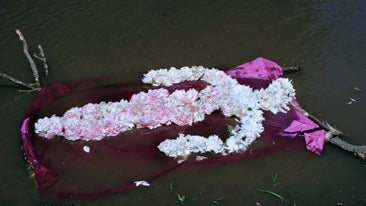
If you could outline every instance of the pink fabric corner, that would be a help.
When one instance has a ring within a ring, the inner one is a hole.
[[[306,146],[307,150],[311,151],[319,155],[320,155],[323,150],[325,138],[325,131],[322,129],[316,129],[321,127],[318,125],[311,120],[302,113],[294,109],[295,112],[298,119],[293,121],[290,126],[285,129],[284,133],[292,134],[297,133],[303,133],[305,138]],[[293,103],[300,106],[298,102],[295,100],[293,100]]]
[[[254,79],[271,80],[276,79],[282,76],[283,72],[282,68],[277,64],[276,63],[261,57],[259,57],[252,61],[235,67],[235,68],[228,70],[227,73],[228,74],[233,77],[238,78],[249,78]]]
[[[317,130],[319,126],[297,110],[292,108],[296,115],[297,119],[291,119],[289,118],[291,122],[289,126],[283,130],[282,135],[292,137],[298,136],[300,134],[304,134],[306,145],[307,150],[311,151],[319,155],[320,155],[323,150],[325,135],[325,133],[323,129]],[[277,79],[283,75],[283,69],[276,63],[261,57],[259,57],[252,61],[238,66],[234,68],[227,71],[226,73],[235,78],[246,78],[250,79],[271,80]],[[292,103],[298,104],[295,99]]]
[[[298,115],[300,116],[301,120],[293,120],[289,127],[286,128],[282,133],[282,135],[291,137],[295,137],[299,135],[299,133],[300,133],[304,132],[305,141],[307,150],[311,151],[319,155],[320,155],[323,149],[324,143],[324,138],[325,134],[323,130],[310,131],[311,130],[320,127],[304,116],[305,118],[301,117],[304,115],[300,114]],[[311,132],[306,132],[304,131],[309,131]]]

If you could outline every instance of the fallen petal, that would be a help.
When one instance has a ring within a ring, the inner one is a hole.
[[[136,181],[134,182],[136,186],[136,187],[141,186],[149,186],[151,185],[147,182],[143,180],[141,181]]]
[[[89,153],[90,151],[90,147],[88,146],[84,146],[83,149],[84,152]]]
[[[196,161],[201,161],[205,159],[207,159],[207,157],[203,156],[196,156]]]

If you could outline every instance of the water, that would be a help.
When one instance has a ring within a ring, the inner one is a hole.
[[[34,49],[39,42],[45,50],[51,69],[50,77],[46,81],[71,82],[90,77],[103,77],[111,81],[125,81],[138,80],[143,72],[156,68],[173,66],[198,65],[227,69],[261,56],[268,58],[282,65],[299,65],[303,67],[303,72],[287,76],[293,79],[299,102],[315,115],[328,121],[346,134],[347,141],[357,144],[366,144],[363,127],[365,122],[366,62],[364,55],[366,51],[366,1],[269,1],[163,1],[79,1],[75,2],[51,1],[26,1],[16,0],[6,2],[2,0],[0,4],[0,71],[31,82],[32,76],[24,57],[14,29],[19,28],[27,38],[30,48]],[[0,198],[3,205],[45,205],[49,204],[106,205],[176,205],[177,193],[191,198],[204,188],[203,195],[195,205],[211,205],[216,198],[224,196],[221,205],[255,205],[257,201],[263,205],[319,205],[366,205],[366,163],[327,143],[323,155],[319,157],[303,150],[281,152],[251,160],[211,166],[203,168],[175,172],[153,182],[151,188],[141,188],[123,193],[94,200],[60,202],[40,196],[25,172],[18,132],[20,121],[35,95],[20,93],[5,80],[0,80],[1,145]],[[290,200],[284,203],[272,196],[258,192],[257,189],[273,190]],[[281,184],[273,188],[272,177],[276,173]],[[352,104],[347,104],[349,97],[358,100]],[[169,183],[174,183],[175,191],[169,190]],[[353,86],[361,88],[363,92],[354,91]]]

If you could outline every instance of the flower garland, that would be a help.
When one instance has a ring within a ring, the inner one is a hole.
[[[179,134],[178,138],[165,140],[158,145],[159,150],[171,157],[185,156],[194,153],[212,152],[222,154],[243,151],[263,132],[263,110],[267,110],[273,113],[285,112],[289,109],[288,105],[295,96],[295,92],[290,80],[282,78],[273,81],[266,89],[254,90],[250,86],[242,85],[222,71],[214,69],[208,69],[201,66],[188,67],[153,70],[144,75],[143,82],[155,86],[168,86],[185,81],[201,80],[210,84],[200,92],[194,89],[184,90],[176,90],[170,94],[166,89],[160,88],[134,94],[129,101],[123,100],[116,102],[102,102],[98,104],[88,104],[82,107],[74,107],[70,109],[61,117],[54,115],[40,119],[35,124],[35,131],[38,135],[51,140],[56,136],[62,136],[69,140],[100,140],[107,136],[111,137],[134,128],[142,128],[146,127],[152,129],[160,126],[173,124],[182,125],[191,125],[204,119],[208,115],[217,110],[221,110],[226,117],[236,117],[239,124],[232,130],[229,138],[224,142],[215,134],[207,138],[199,136]]]

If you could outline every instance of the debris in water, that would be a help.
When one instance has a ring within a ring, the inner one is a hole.
[[[90,147],[88,146],[84,146],[83,149],[84,152],[89,153],[90,151]]]
[[[136,181],[134,182],[136,186],[136,187],[141,186],[149,186],[151,185],[147,182],[143,180],[141,181]]]
[[[350,97],[349,96],[350,101],[346,103],[349,104],[353,104],[351,103],[356,102],[356,100]]]

